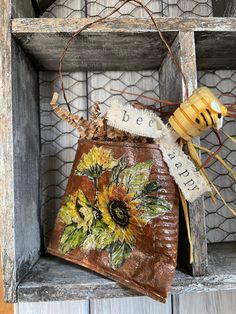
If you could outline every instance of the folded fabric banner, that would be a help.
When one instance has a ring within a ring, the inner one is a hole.
[[[152,138],[157,139],[161,138],[167,130],[166,126],[160,118],[153,113],[147,110],[143,110],[137,109],[129,105],[124,106],[116,101],[112,104],[110,109],[108,110],[107,115],[108,124],[116,128],[136,135],[148,137]]]

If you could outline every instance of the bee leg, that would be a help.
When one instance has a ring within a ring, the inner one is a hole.
[[[213,129],[213,130],[215,134],[219,141],[219,147],[207,158],[201,166],[200,169],[201,171],[201,169],[206,167],[211,161],[217,153],[221,150],[224,145],[222,141],[220,136],[219,131],[214,128]]]

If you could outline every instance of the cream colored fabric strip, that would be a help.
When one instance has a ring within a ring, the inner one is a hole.
[[[163,158],[167,164],[169,168],[170,174],[172,176],[182,192],[185,198],[189,202],[193,202],[199,197],[205,193],[211,191],[209,186],[196,168],[194,164],[190,158],[183,152],[177,144],[171,146],[166,143],[164,138],[162,138],[159,143],[162,152]]]
[[[162,137],[167,128],[160,118],[150,111],[137,109],[129,105],[124,106],[118,103],[119,102],[114,102],[107,112],[107,119],[109,125],[118,129],[131,133],[135,135],[143,136],[152,138],[157,139]]]

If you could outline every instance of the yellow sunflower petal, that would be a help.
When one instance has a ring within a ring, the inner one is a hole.
[[[133,244],[137,235],[141,233],[141,229],[147,223],[139,216],[143,213],[136,209],[140,202],[135,200],[134,202],[132,194],[128,194],[126,188],[123,186],[112,183],[109,187],[104,187],[102,192],[98,196],[98,200],[97,205],[102,214],[102,221],[107,225],[109,230],[113,233],[114,241],[120,240],[121,242],[125,241],[127,244]],[[114,205],[117,201],[118,206],[117,209]],[[114,210],[113,214],[110,210]],[[113,205],[111,208],[111,202]]]

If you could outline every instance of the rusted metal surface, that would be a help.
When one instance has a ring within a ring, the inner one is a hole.
[[[123,284],[155,299],[165,302],[176,267],[178,236],[178,192],[177,188],[168,172],[168,169],[162,158],[161,152],[157,145],[151,144],[119,143],[92,141],[82,141],[79,145],[65,194],[66,196],[73,195],[80,189],[91,203],[96,196],[94,186],[87,176],[76,176],[75,171],[83,154],[89,154],[94,147],[99,147],[110,150],[115,160],[127,155],[130,167],[148,161],[153,161],[153,166],[150,171],[150,182],[157,181],[161,188],[158,193],[158,197],[164,197],[171,205],[173,208],[164,214],[150,220],[140,231],[140,237],[136,234],[137,240],[131,254],[122,265],[117,268],[111,267],[107,250],[101,250],[77,248],[66,254],[61,251],[60,246],[60,242],[66,226],[59,216],[56,220],[48,250],[50,253],[114,279]],[[130,214],[130,222],[124,227],[125,220],[118,219],[115,213],[109,209],[110,224],[113,224],[113,220],[117,225],[116,230],[122,230],[122,234],[126,234],[126,232],[131,232],[131,229],[125,229],[135,226],[132,214]],[[97,184],[98,192],[99,210],[104,207],[101,206],[104,192],[104,187],[114,185],[109,185],[109,176],[106,171]],[[120,204],[121,200],[126,199],[128,195],[119,199],[117,194],[121,195],[120,185],[115,185],[113,191],[109,197],[112,201]],[[104,209],[96,218],[97,222],[105,218],[106,212]],[[131,245],[130,239],[126,239],[124,243]]]

